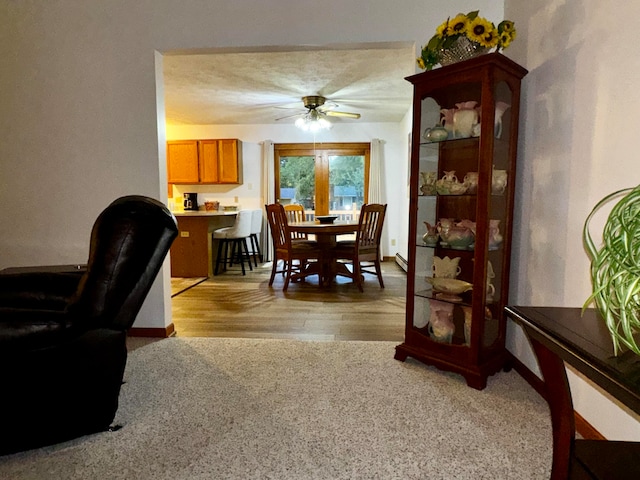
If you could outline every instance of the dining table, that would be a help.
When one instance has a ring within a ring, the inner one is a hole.
[[[289,222],[289,230],[293,233],[314,235],[321,253],[318,262],[310,262],[305,267],[304,272],[301,272],[301,276],[306,276],[317,273],[319,276],[319,284],[322,286],[329,286],[338,275],[354,278],[351,272],[344,263],[338,262],[338,258],[334,256],[333,250],[336,245],[338,235],[348,235],[356,233],[359,227],[359,222],[354,220],[348,221],[338,221],[331,223],[321,223],[317,221]]]

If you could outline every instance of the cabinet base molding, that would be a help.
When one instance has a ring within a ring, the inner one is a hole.
[[[128,330],[128,335],[134,337],[144,337],[167,338],[175,335],[175,328],[173,322],[167,326],[163,328],[139,328],[133,327]]]
[[[506,355],[502,354],[497,355],[486,362],[481,364],[463,364],[447,360],[446,358],[440,358],[427,354],[421,348],[414,348],[404,343],[396,346],[395,359],[404,362],[407,357],[411,357],[427,365],[434,366],[439,369],[459,374],[465,378],[468,386],[478,390],[483,390],[486,386],[488,377],[502,370],[506,370],[510,369]]]

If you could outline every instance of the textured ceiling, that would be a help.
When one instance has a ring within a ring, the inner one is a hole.
[[[211,53],[164,55],[164,81],[166,122],[173,125],[254,124],[293,123],[297,117],[291,115],[305,112],[301,97],[311,95],[322,95],[335,104],[332,110],[359,113],[362,117],[358,120],[331,116],[331,122],[399,122],[411,106],[412,86],[403,78],[416,72],[414,46],[404,43],[378,44],[373,47],[348,47],[325,49],[304,48],[293,51],[271,51],[232,53]]]

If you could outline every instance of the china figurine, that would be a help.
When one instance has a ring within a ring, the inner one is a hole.
[[[429,328],[428,328],[430,337],[434,340],[441,343],[451,343],[453,334],[455,330],[455,326],[453,322],[453,313],[454,305],[446,302],[442,302],[434,299],[429,299],[430,311]]]
[[[464,331],[465,345],[470,346],[471,334],[472,312],[472,308],[469,306],[461,306],[464,313]]]
[[[494,127],[495,137],[499,139],[502,133],[502,117],[505,112],[511,105],[501,101],[497,101],[495,108],[495,118]]]
[[[442,245],[453,249],[468,250],[475,241],[475,236],[469,227],[457,224],[451,219],[441,219],[439,222],[439,226],[438,230],[440,235]]]
[[[503,237],[500,233],[499,229],[500,219],[489,219],[489,250],[496,250],[499,246],[503,239]]]
[[[432,225],[427,222],[423,222],[427,228],[427,232],[423,236],[423,242],[428,246],[434,246],[438,243],[439,236],[436,225]]]
[[[478,179],[479,175],[478,172],[473,171],[469,172],[464,176],[463,181],[467,188],[467,193],[474,194],[477,192],[478,183]]]
[[[436,172],[420,172],[421,181],[421,185],[420,190],[423,195],[435,195],[436,191]]]
[[[500,195],[504,193],[507,183],[507,171],[505,170],[494,169],[492,175],[492,194],[496,195]]]
[[[434,255],[433,260],[433,273],[434,277],[447,278],[456,278],[461,272],[461,268],[459,265],[460,257],[454,257],[453,259],[447,256],[443,258]]]

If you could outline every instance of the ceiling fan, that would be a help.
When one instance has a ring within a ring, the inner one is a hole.
[[[327,99],[323,96],[316,95],[312,96],[304,96],[302,99],[304,106],[307,110],[302,112],[278,118],[275,121],[298,116],[312,120],[318,120],[327,116],[341,117],[346,118],[358,119],[362,116],[358,113],[346,112],[332,110],[338,106],[338,105],[332,102],[327,103]]]

